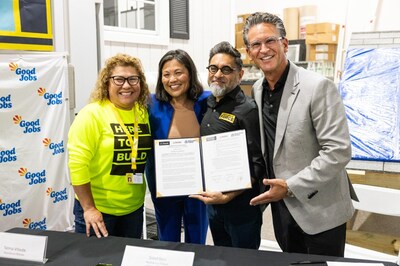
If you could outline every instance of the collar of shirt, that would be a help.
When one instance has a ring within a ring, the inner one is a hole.
[[[275,86],[275,88],[273,92],[278,92],[279,90],[283,90],[283,88],[287,79],[289,70],[290,68],[290,63],[288,63],[283,73],[279,79]],[[267,80],[265,78],[262,85],[264,91],[266,90],[270,90],[269,84]]]

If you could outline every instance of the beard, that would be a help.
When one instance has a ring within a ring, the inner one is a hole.
[[[211,83],[210,86],[211,91],[214,97],[221,97],[228,93],[229,92],[227,88],[226,87],[222,87],[214,83]]]

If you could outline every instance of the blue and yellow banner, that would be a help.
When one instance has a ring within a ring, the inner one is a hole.
[[[0,49],[13,50],[53,51],[53,43],[52,24],[50,0],[0,0]]]

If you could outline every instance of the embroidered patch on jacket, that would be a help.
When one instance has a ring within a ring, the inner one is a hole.
[[[235,117],[235,115],[227,113],[224,113],[223,111],[219,117],[219,119],[224,120],[231,123],[234,123]]]

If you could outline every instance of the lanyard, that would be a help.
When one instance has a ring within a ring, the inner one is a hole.
[[[134,135],[132,140],[132,136],[129,132],[124,123],[122,119],[118,113],[115,106],[110,102],[109,101],[109,105],[120,125],[127,136],[130,142],[131,146],[131,160],[132,166],[131,164],[131,169],[136,169],[136,160],[138,152],[138,118],[136,115],[136,109],[135,107],[133,108],[134,112],[134,119],[135,117],[134,124]]]

